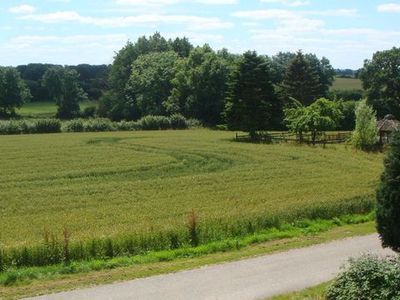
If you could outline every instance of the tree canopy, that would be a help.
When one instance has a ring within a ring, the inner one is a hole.
[[[363,82],[364,89],[367,91],[368,102],[377,112],[378,117],[381,118],[388,114],[392,114],[400,119],[400,48],[394,48],[390,50],[376,52],[371,60],[366,60],[363,69],[361,70],[360,77]]]
[[[263,56],[259,56],[256,52],[246,52],[240,62],[237,68],[233,73],[232,79],[229,85],[228,89],[224,114],[227,122],[230,129],[246,131],[254,136],[256,131],[268,129],[271,121],[272,113],[272,109],[277,99],[271,79],[271,67],[268,61]]]
[[[54,67],[47,70],[42,79],[43,85],[48,89],[49,95],[58,106],[57,117],[64,119],[67,119],[75,117],[79,115],[80,109],[79,102],[87,99],[87,95],[79,85],[79,74],[73,69],[61,67]]]
[[[20,73],[15,68],[9,67],[0,67],[0,115],[4,115],[7,116],[15,114],[15,108],[20,108],[23,104],[31,99],[31,95],[29,89],[25,83],[21,78]]]

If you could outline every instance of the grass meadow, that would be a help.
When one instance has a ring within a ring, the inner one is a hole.
[[[361,80],[356,78],[344,78],[336,77],[331,88],[331,90],[361,90],[363,89]]]
[[[57,107],[55,102],[31,102],[23,105],[21,108],[16,111],[18,115],[24,118],[50,118],[54,117],[57,111]],[[85,101],[80,103],[81,111],[88,107],[97,106],[97,103],[93,101]]]
[[[259,227],[268,227],[270,220],[290,220],[303,217],[309,218],[331,216],[370,208],[373,202],[375,190],[382,167],[382,155],[356,152],[343,146],[323,148],[291,145],[262,145],[235,143],[231,141],[233,133],[205,130],[190,130],[186,131],[171,131],[112,133],[88,133],[6,136],[0,137],[0,215],[1,219],[0,246],[4,248],[30,245],[42,243],[45,231],[62,236],[63,229],[67,227],[72,241],[123,236],[127,234],[153,234],[186,231],[188,214],[195,212],[195,220],[206,234],[206,228],[217,228],[218,233],[240,234],[240,224],[250,231]]]

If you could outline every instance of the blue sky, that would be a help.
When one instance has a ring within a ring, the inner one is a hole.
[[[131,0],[3,0],[0,3],[0,65],[14,65],[38,62],[66,64],[90,63],[94,64],[111,63],[115,52],[121,48],[128,39],[135,41],[138,36],[151,34],[157,31],[167,37],[186,36],[196,45],[207,43],[217,49],[225,47],[236,54],[249,50],[256,50],[261,54],[271,55],[281,51],[295,51],[299,49],[328,57],[335,68],[358,68],[362,66],[364,59],[371,58],[373,52],[400,46],[400,1],[356,0],[190,0],[151,0],[145,1]]]

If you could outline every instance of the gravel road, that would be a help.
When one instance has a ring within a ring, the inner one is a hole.
[[[49,299],[60,300],[68,299],[91,300],[107,300],[111,299],[122,300],[144,300],[213,299],[217,300],[227,299],[231,300],[262,299],[272,296],[313,286],[333,279],[340,270],[341,266],[351,257],[356,257],[364,253],[372,253],[382,255],[388,255],[392,253],[388,250],[382,250],[378,237],[375,234],[361,237],[350,238],[305,248],[297,249],[286,252],[252,258],[223,264],[208,266],[198,269],[107,285],[33,298],[37,300]]]

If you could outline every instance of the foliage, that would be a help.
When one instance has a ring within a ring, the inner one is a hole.
[[[19,108],[26,102],[30,100],[31,96],[30,92],[26,84],[21,78],[19,72],[15,68],[7,67],[0,67],[0,115],[6,116],[15,114],[15,108]]]
[[[79,102],[82,101],[87,100],[87,96],[79,85],[79,74],[74,70],[68,68],[58,67],[54,67],[47,70],[43,77],[43,84],[48,90],[49,95],[56,103],[58,107],[57,116],[62,119],[69,119],[78,116],[80,109]]]
[[[157,116],[149,115],[140,119],[138,122],[139,125],[142,130],[162,130],[169,129],[171,126],[169,118],[164,116]]]
[[[133,105],[127,97],[126,99],[125,89],[132,74],[133,63],[142,55],[145,55],[150,53],[174,51],[181,57],[186,57],[192,48],[193,47],[186,38],[171,40],[167,40],[158,33],[148,37],[144,36],[140,37],[135,43],[129,42],[116,54],[114,61],[110,69],[109,78],[109,85],[110,89],[106,95],[100,99],[100,113],[102,116],[109,117],[115,120],[128,119],[132,119],[133,117],[138,118],[141,116],[134,116],[134,109]]]
[[[172,51],[158,53],[156,52],[140,56],[136,59],[132,66],[132,72],[125,89],[125,96],[131,104],[134,114],[128,117],[128,119],[136,119],[148,115],[164,115],[165,111],[164,104],[170,95],[172,88],[171,80],[175,77],[176,71],[176,66],[179,57],[176,53]]]
[[[40,119],[34,121],[35,133],[57,133],[61,132],[61,123],[59,120],[55,119]]]
[[[250,245],[285,238],[300,237],[306,235],[321,233],[338,226],[363,223],[371,220],[370,215],[348,215],[330,220],[311,220],[305,219],[287,224],[281,224],[280,228],[275,227],[259,229],[249,227],[247,235],[219,239],[198,241],[200,237],[197,225],[197,217],[193,212],[188,214],[188,225],[187,232],[177,233],[170,232],[165,235],[159,235],[155,240],[151,235],[141,236],[125,236],[117,238],[95,239],[83,242],[70,243],[71,234],[64,228],[63,232],[63,240],[59,240],[56,236],[47,233],[42,244],[35,247],[25,247],[9,249],[5,252],[0,251],[0,275],[0,285],[12,285],[26,279],[49,277],[60,274],[74,274],[96,270],[107,269],[139,264],[170,260],[180,258],[197,256],[243,248]],[[157,250],[149,252],[153,248]]]
[[[352,131],[355,129],[356,123],[356,118],[355,113],[357,106],[358,102],[356,101],[340,101],[339,103],[343,116],[343,118],[340,123],[339,129],[341,130],[348,131]]]
[[[300,50],[289,64],[282,84],[284,92],[287,96],[295,99],[299,101],[304,105],[309,105],[317,99],[325,95],[321,92],[322,88],[322,84],[319,78],[318,71],[314,68],[301,51]]]
[[[353,101],[358,101],[362,100],[364,96],[364,92],[362,90],[354,89],[348,89],[344,90],[332,90],[328,95],[329,98],[333,100]]]
[[[400,130],[394,134],[394,135],[392,144],[385,160],[385,170],[381,177],[381,181],[377,193],[377,228],[384,246],[389,247],[398,252],[400,252],[400,226],[399,222],[400,202]]]
[[[271,80],[270,74],[271,70],[269,64],[264,57],[260,56],[255,52],[246,52],[243,57],[234,73],[228,89],[224,114],[227,122],[230,129],[236,130],[240,130],[249,132],[251,136],[254,136],[257,130],[266,130],[270,124],[271,116],[278,101]]]
[[[197,47],[190,52],[188,59],[181,61],[177,66],[177,72],[175,77],[172,82],[173,88],[171,95],[165,105],[169,113],[180,113],[190,118],[197,118],[205,124],[211,126],[216,125],[221,119],[221,112],[223,109],[227,84],[230,72],[230,68],[225,59],[218,55],[207,45],[203,47]]]
[[[399,120],[400,118],[400,56],[400,48],[392,48],[391,50],[379,51],[374,54],[372,60],[366,60],[360,76],[367,94],[368,103],[373,106],[379,118],[383,118],[385,115],[390,114],[395,115]]]
[[[298,101],[294,101],[294,107],[286,108],[285,111],[285,120],[287,123],[288,128],[299,136],[301,142],[303,139],[303,134],[310,131],[311,135],[312,143],[315,144],[317,138],[323,131],[334,130],[339,126],[339,123],[343,116],[338,103],[329,100],[324,98],[322,98],[307,107],[301,105]]]
[[[179,114],[174,114],[169,117],[170,121],[171,128],[174,129],[187,129],[189,126],[188,121],[183,115]]]
[[[365,100],[359,103],[355,112],[356,118],[356,126],[352,136],[352,142],[355,147],[362,150],[370,150],[376,144],[377,140],[377,123],[376,114],[372,107],[369,106]]]
[[[381,258],[373,256],[364,256],[358,259],[351,260],[349,265],[344,272],[339,275],[335,280],[333,284],[328,288],[327,299],[332,300],[339,300],[343,299],[350,300],[364,300],[377,299],[388,300],[400,298],[400,292],[399,288],[400,284],[400,260],[398,257],[394,258]]]

